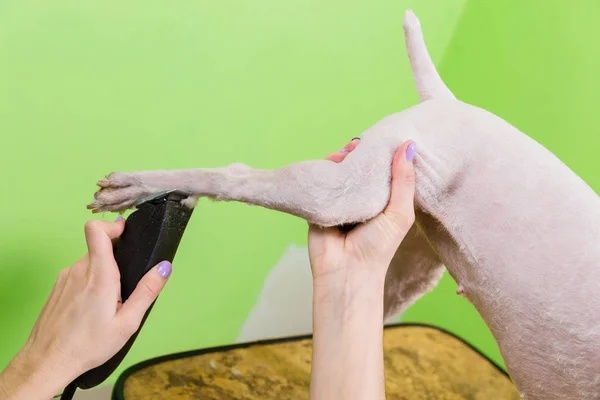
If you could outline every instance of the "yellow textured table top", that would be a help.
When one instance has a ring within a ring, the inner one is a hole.
[[[188,352],[162,357],[136,365],[125,371],[116,384],[112,398],[116,400],[159,399],[240,399],[249,400],[278,399],[308,399],[311,356],[311,341],[310,336]],[[432,327],[400,324],[386,327],[384,335],[386,390],[388,400],[424,400],[428,399],[453,400],[490,400],[519,399],[519,395],[508,376],[482,355],[454,336]]]

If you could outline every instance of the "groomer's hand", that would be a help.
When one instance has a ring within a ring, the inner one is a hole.
[[[415,145],[408,140],[399,148],[390,167],[392,179],[389,203],[381,214],[347,232],[334,228],[324,229],[310,225],[308,238],[309,256],[313,274],[313,351],[310,393],[311,400],[339,398],[351,400],[385,399],[385,389],[383,363],[384,286],[387,269],[396,251],[415,220],[413,201],[415,189],[415,178],[413,164]],[[359,146],[359,139],[355,139],[343,148],[341,152],[330,154],[326,159],[341,163],[349,153]]]
[[[315,226],[310,226],[308,240],[310,260],[316,284],[322,280],[340,280],[340,284],[349,273],[360,273],[362,278],[384,279],[390,262],[398,247],[412,226],[415,218],[414,208],[415,179],[413,161],[416,145],[413,141],[407,141],[396,151],[391,168],[392,181],[389,203],[382,213],[365,223],[357,226],[348,233],[336,228],[325,229]],[[339,152],[328,155],[326,159],[336,162],[342,162],[360,143],[360,139],[354,139]]]
[[[148,272],[138,284],[135,290],[125,303],[121,303],[119,271],[113,255],[113,241],[122,234],[125,222],[121,219],[115,222],[91,221],[84,226],[88,253],[71,267],[61,271],[48,299],[41,312],[25,345],[0,376],[0,399],[48,399],[58,393],[70,382],[84,372],[104,363],[121,349],[138,328],[146,311],[164,287],[171,272],[171,264],[167,262],[161,263]]]

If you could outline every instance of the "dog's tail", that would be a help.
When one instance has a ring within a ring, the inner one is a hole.
[[[404,16],[404,20],[403,24],[408,55],[410,62],[417,91],[422,102],[434,98],[450,98],[454,99],[455,97],[442,80],[437,71],[431,59],[424,40],[420,22],[412,10],[407,10]]]

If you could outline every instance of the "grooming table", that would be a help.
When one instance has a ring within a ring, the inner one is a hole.
[[[308,399],[311,362],[311,336],[294,337],[199,350],[169,355],[149,360],[130,367],[119,378],[114,388],[112,400],[163,399],[200,400],[217,399],[221,400]],[[384,335],[386,390],[388,400],[462,400],[490,400],[519,399],[519,394],[506,373],[486,357],[454,335],[435,327],[418,324],[396,324],[385,327]]]

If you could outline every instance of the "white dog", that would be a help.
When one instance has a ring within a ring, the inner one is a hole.
[[[244,202],[292,214],[322,226],[335,226],[362,222],[374,217],[385,208],[389,198],[391,162],[396,149],[406,140],[413,139],[419,147],[415,160],[416,182],[416,223],[396,254],[386,277],[386,316],[401,311],[437,284],[445,267],[484,319],[496,340],[513,381],[524,397],[532,399],[600,399],[600,201],[596,193],[564,164],[542,146],[497,116],[457,100],[441,80],[428,54],[417,17],[410,10],[405,14],[404,25],[407,49],[421,103],[378,122],[362,135],[360,145],[340,164],[322,160],[301,162],[274,170],[256,170],[242,164],[234,164],[223,168],[113,173],[97,184],[101,187],[89,208],[95,211],[121,211],[132,207],[139,198],[164,190],[181,189],[194,195],[185,201],[192,207],[197,197]]]

